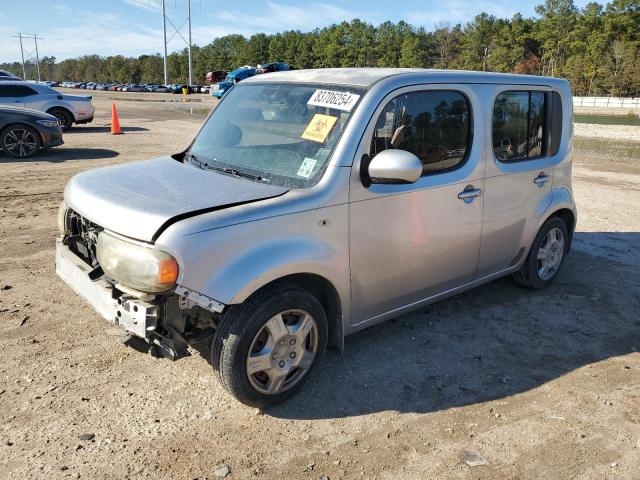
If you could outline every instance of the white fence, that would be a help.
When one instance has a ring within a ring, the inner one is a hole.
[[[640,108],[640,98],[610,97],[579,97],[573,96],[573,103],[574,107],[588,107],[623,108]]]

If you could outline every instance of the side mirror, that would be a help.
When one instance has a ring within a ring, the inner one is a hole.
[[[423,171],[423,167],[422,163],[418,157],[411,153],[403,150],[393,149],[388,149],[377,154],[370,162],[368,166],[368,173],[371,183],[380,184],[392,184],[415,183],[421,176]]]

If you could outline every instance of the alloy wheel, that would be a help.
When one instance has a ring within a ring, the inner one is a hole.
[[[23,158],[31,156],[38,149],[38,141],[34,134],[31,130],[23,128],[14,128],[6,132],[4,139],[4,148],[13,156]]]
[[[318,327],[314,318],[303,310],[291,309],[279,313],[268,320],[255,336],[250,347],[246,362],[246,369],[248,378],[253,388],[262,393],[272,395],[281,393],[291,388],[303,378],[311,367],[316,356],[318,348]]]
[[[552,228],[545,236],[539,248],[537,256],[537,267],[539,278],[545,281],[551,279],[557,272],[562,262],[565,248],[565,242],[563,232],[558,228]]]

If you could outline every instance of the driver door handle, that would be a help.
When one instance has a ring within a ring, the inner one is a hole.
[[[472,187],[473,186],[468,186],[467,188],[458,194],[458,198],[464,201],[467,203],[472,202],[473,198],[477,197],[481,195],[481,189],[477,189]]]
[[[541,187],[550,179],[549,175],[545,174],[544,172],[540,172],[536,178],[534,179],[534,183],[539,186]]]

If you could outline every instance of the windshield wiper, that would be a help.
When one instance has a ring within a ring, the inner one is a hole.
[[[245,172],[241,172],[235,169],[228,167],[208,167],[217,170],[219,170],[237,177],[250,179],[253,180],[262,181],[263,179],[261,176],[255,175]]]
[[[260,181],[267,181],[260,176],[251,174],[250,173],[242,172],[230,167],[220,167],[214,166],[200,160],[195,154],[191,153],[187,153],[187,157],[188,157],[190,161],[202,169],[222,172],[239,178],[246,178],[251,180]]]

